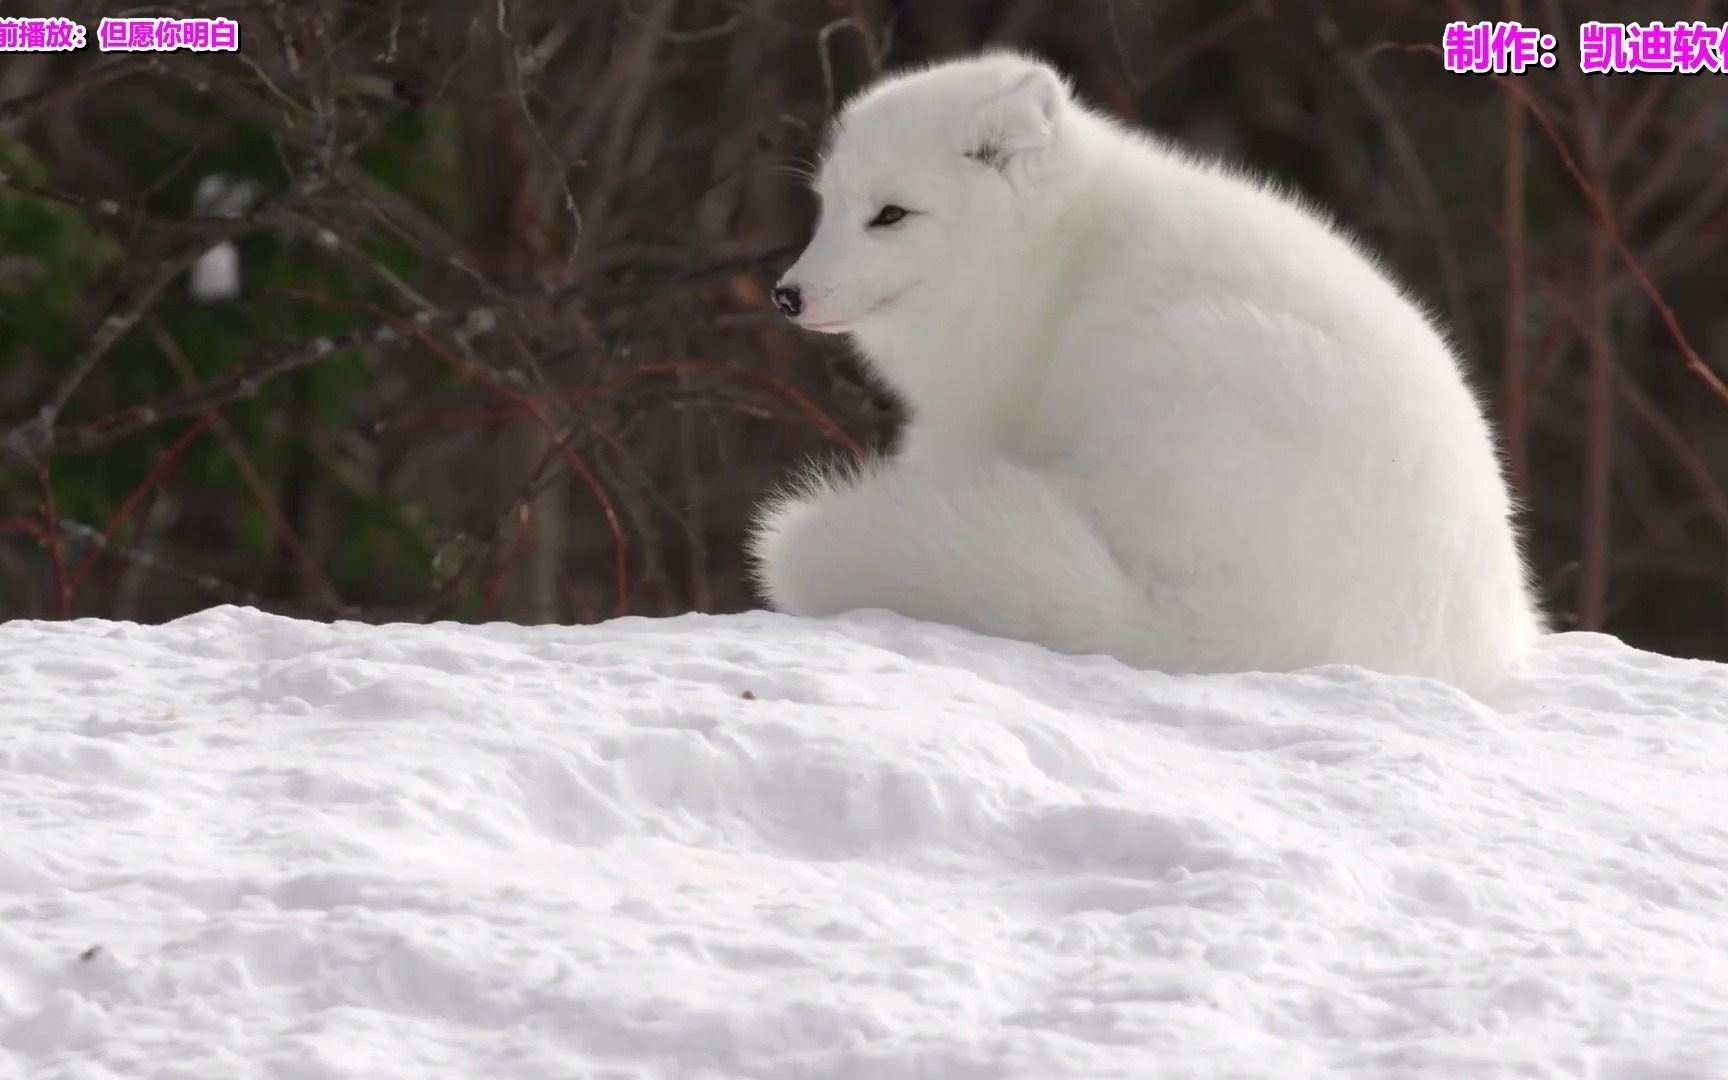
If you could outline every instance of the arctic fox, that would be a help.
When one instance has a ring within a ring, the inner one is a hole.
[[[1370,257],[1313,212],[1268,185],[1129,129],[1082,104],[1051,66],[1007,50],[897,73],[871,87],[843,110],[812,185],[822,204],[814,237],[772,293],[782,313],[809,331],[849,334],[869,367],[909,405],[910,422],[896,455],[848,470],[812,472],[765,503],[748,544],[757,586],[775,609],[814,617],[869,607],[1169,673],[1286,671],[1335,662],[1444,680],[1474,693],[1490,688],[1545,629],[1517,542],[1508,490],[1486,418],[1441,333]]]

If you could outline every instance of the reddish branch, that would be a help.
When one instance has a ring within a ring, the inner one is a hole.
[[[340,595],[288,520],[237,433],[222,415],[213,409],[204,415],[211,417],[211,427],[269,525],[276,539],[285,548],[325,607],[333,614],[342,611],[343,605]],[[188,389],[195,389],[198,384],[196,371],[176,340],[158,318],[152,315],[148,326],[157,343]]]
[[[209,425],[216,415],[212,412],[204,415],[190,427],[160,456],[141,482],[123,502],[99,534],[98,546],[105,546],[150,492],[161,483],[175,470],[186,451],[196,439]],[[73,575],[68,590],[69,595],[74,595],[94,565],[99,553],[99,548],[86,556]]]
[[[757,383],[783,399],[812,421],[826,438],[860,458],[866,454],[864,446],[846,432],[834,417],[786,382],[766,372],[710,361],[690,359],[645,364],[593,385],[569,392],[550,394],[546,398],[570,405],[585,404],[639,379],[654,375],[706,373]],[[508,407],[494,410],[428,413],[415,418],[419,422],[465,425],[493,424],[512,421],[525,415],[520,408]]]
[[[529,527],[532,515],[531,505],[523,503],[518,506],[515,514],[517,529],[516,534],[508,549],[500,560],[500,565],[484,587],[481,614],[483,619],[490,620],[494,617],[501,594],[511,569],[526,546],[531,534]]]
[[[1527,360],[1525,324],[1525,161],[1526,143],[1522,101],[1514,95],[1503,96],[1506,152],[1503,200],[1505,262],[1504,285],[1506,301],[1503,366],[1503,434],[1513,490],[1521,497],[1528,497],[1529,481],[1526,454],[1527,425],[1526,404],[1523,388]],[[1509,21],[1520,21],[1520,0],[1507,0],[1506,16]]]
[[[373,327],[296,344],[274,358],[196,386],[129,407],[109,415],[57,430],[45,445],[51,451],[82,451],[106,445],[171,419],[202,414],[255,396],[268,384],[281,377],[360,348],[394,343],[402,339],[401,331],[394,324]],[[459,312],[427,322],[433,326],[447,319],[467,318],[471,312]]]
[[[1490,74],[1503,89],[1519,97],[1541,128],[1566,170],[1585,199],[1592,217],[1604,231],[1615,253],[1649,300],[1690,371],[1709,387],[1716,396],[1728,404],[1728,385],[1699,355],[1679,325],[1677,317],[1626,242],[1617,224],[1549,117],[1536,100],[1515,80],[1519,77]],[[1385,43],[1368,50],[1370,54],[1381,51],[1406,51],[1444,56],[1439,46],[1423,43]]]
[[[616,615],[622,616],[629,613],[629,595],[627,543],[613,503],[604,486],[588,464],[559,433],[535,398],[507,385],[507,381],[458,356],[432,336],[417,322],[368,301],[327,296],[310,290],[283,287],[275,290],[283,295],[330,307],[367,312],[413,337],[447,364],[462,378],[478,384],[512,403],[539,427],[569,468],[591,491],[601,511],[614,547],[613,579]]]
[[[60,618],[70,618],[72,594],[61,547],[59,510],[50,472],[46,464],[36,461],[34,468],[42,500],[41,511],[43,518],[43,541],[50,564],[56,609]]]

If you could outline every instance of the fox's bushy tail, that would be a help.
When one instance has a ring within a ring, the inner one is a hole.
[[[848,474],[812,473],[765,508],[749,544],[758,586],[775,609],[797,615],[826,616],[863,608],[887,609],[906,616],[1038,644],[1055,651],[1078,655],[1105,654],[1145,667],[1171,643],[1154,640],[1177,629],[1160,625],[1148,598],[1125,574],[1091,525],[1057,487],[1039,473],[1000,459],[962,463],[874,465]]]

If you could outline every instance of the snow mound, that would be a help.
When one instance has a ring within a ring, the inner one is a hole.
[[[1333,668],[1286,676],[1167,677],[875,614],[817,623],[770,615],[621,620],[594,627],[324,625],[221,607],[160,627],[92,621],[0,624],[0,1076],[48,1080],[520,1080],[594,1078],[1590,1077],[1617,1080],[1728,1076],[1728,666],[1664,658],[1594,635],[1558,634],[1492,708],[1435,683]]]

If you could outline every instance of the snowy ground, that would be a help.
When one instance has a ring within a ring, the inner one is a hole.
[[[1577,1077],[1630,1080],[1728,1077],[1728,666],[1664,659],[1588,634],[1555,637],[1520,684],[1491,710],[1437,685],[1337,669],[1287,677],[1169,678],[877,616],[813,625],[767,615],[622,621],[586,628],[321,626],[224,607],[159,628],[97,622],[0,624],[0,1077],[51,1080],[748,1078]]]

